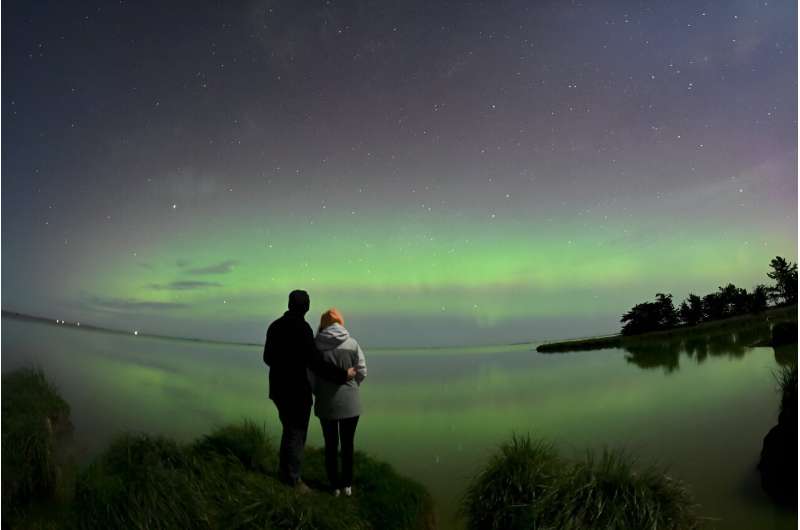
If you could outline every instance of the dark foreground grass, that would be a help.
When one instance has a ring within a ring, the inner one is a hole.
[[[307,451],[304,473],[306,480],[318,489],[310,495],[300,495],[276,479],[277,451],[263,430],[251,422],[246,422],[223,427],[189,445],[181,445],[169,439],[144,435],[126,435],[118,439],[79,477],[75,501],[75,525],[79,528],[105,528],[268,529],[272,528],[332,530],[401,529],[425,528],[431,512],[431,499],[422,486],[400,476],[388,465],[379,463],[362,453],[356,455],[354,498],[335,498],[324,490],[324,465],[322,453],[318,448]]]
[[[73,465],[69,480],[65,482],[60,453],[64,440],[60,433],[69,427],[69,407],[39,370],[29,369],[3,376],[2,461],[3,528],[43,530],[61,528],[98,529],[280,529],[357,530],[380,529],[395,530],[432,528],[434,524],[431,496],[421,485],[396,473],[391,467],[358,451],[355,458],[353,498],[336,498],[327,492],[322,450],[307,449],[303,476],[317,491],[304,496],[277,480],[277,449],[263,428],[250,421],[224,426],[186,445],[165,437],[142,434],[123,434],[89,465],[78,472]]]
[[[32,504],[54,501],[64,496],[69,472],[65,454],[60,449],[60,442],[70,434],[69,407],[39,369],[27,368],[2,376],[3,399],[2,404],[2,505],[3,516],[6,521],[13,521]]]
[[[694,513],[694,504],[686,488],[653,466],[635,470],[631,457],[620,451],[605,451],[598,456],[590,453],[582,460],[571,462],[562,459],[550,444],[524,437],[515,437],[505,443],[470,484],[462,500],[462,512],[465,516],[468,528],[477,530],[556,529],[615,529],[690,530],[698,527],[698,519]]]

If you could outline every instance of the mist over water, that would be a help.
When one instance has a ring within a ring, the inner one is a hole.
[[[392,464],[398,471],[423,483],[433,493],[440,522],[444,528],[457,528],[456,507],[467,482],[497,445],[515,432],[553,440],[564,455],[580,455],[586,448],[625,447],[644,463],[655,461],[670,467],[671,474],[689,483],[704,516],[714,517],[718,528],[745,529],[794,529],[796,516],[776,509],[761,491],[756,467],[763,437],[776,422],[779,398],[771,371],[779,366],[772,348],[746,348],[753,338],[729,335],[716,340],[654,352],[611,350],[546,356],[532,351],[533,345],[440,349],[365,349],[370,373],[361,390],[365,410],[356,437],[356,447]],[[2,373],[24,365],[40,365],[72,407],[72,418],[84,458],[89,459],[121,431],[148,431],[187,440],[219,425],[246,417],[264,425],[274,438],[280,435],[275,407],[267,400],[267,374],[259,347],[201,343],[119,335],[3,318]],[[322,446],[320,426],[313,418],[309,431],[309,444]]]

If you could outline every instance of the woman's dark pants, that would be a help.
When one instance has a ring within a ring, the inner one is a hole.
[[[325,442],[325,459],[328,478],[332,488],[340,488],[352,486],[353,470],[354,437],[359,417],[355,417],[337,420],[330,420],[320,419]],[[338,471],[338,450],[341,441],[342,469],[341,478]]]

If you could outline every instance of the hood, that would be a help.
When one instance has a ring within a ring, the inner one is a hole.
[[[349,333],[344,327],[339,324],[334,324],[321,330],[317,335],[315,339],[318,349],[325,350],[333,349],[337,347],[349,338]]]

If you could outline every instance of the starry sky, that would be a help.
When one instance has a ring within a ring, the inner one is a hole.
[[[269,321],[283,312],[289,290],[303,287],[312,295],[311,324],[326,307],[339,307],[351,331],[368,346],[489,344],[616,332],[622,312],[664,290],[680,300],[691,291],[702,294],[730,281],[747,288],[766,281],[767,262],[777,254],[797,259],[797,3],[783,0],[638,2],[518,1],[486,2],[262,1],[216,2],[2,2],[2,307],[6,309],[145,332],[259,342]]]

